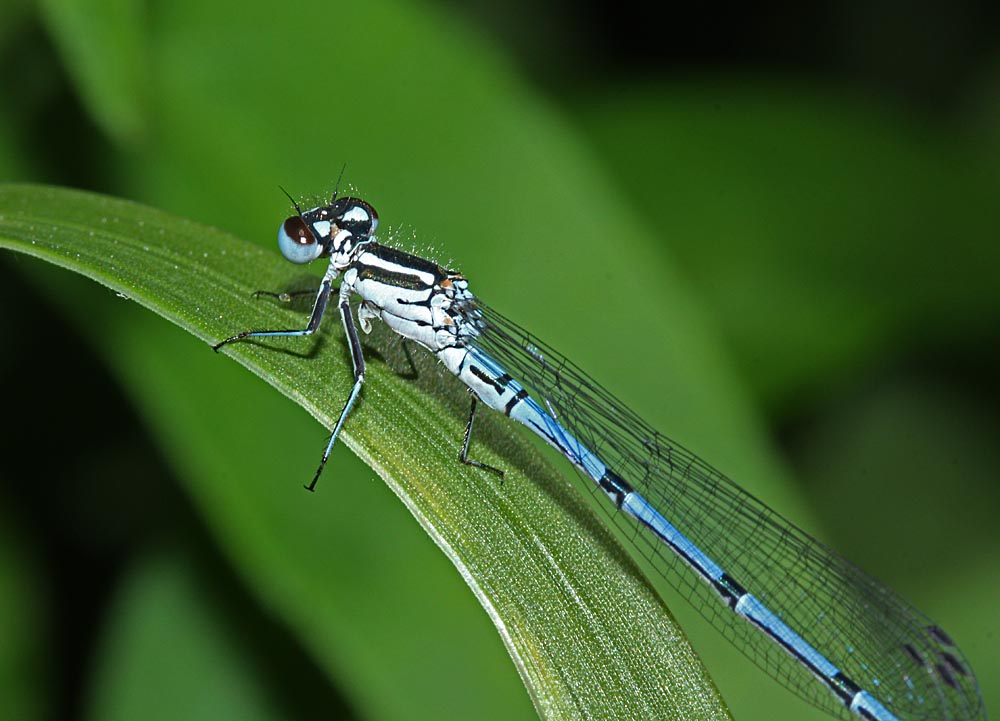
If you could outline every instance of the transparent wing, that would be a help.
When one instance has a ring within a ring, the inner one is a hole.
[[[907,601],[798,528],[689,451],[659,433],[589,377],[578,366],[478,300],[466,310],[481,332],[473,343],[493,357],[540,402],[547,402],[565,427],[651,503],[672,524],[852,680],[873,695],[901,719],[985,719],[977,681],[961,652],[947,635]],[[767,673],[807,701],[839,718],[854,718],[840,700],[772,640],[726,607],[712,588],[651,533],[625,513],[611,511],[611,517],[643,557],[718,630]]]

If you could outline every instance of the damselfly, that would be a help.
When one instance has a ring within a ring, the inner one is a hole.
[[[330,203],[291,216],[279,227],[278,244],[286,259],[299,264],[330,257],[306,328],[293,330],[246,330],[214,346],[252,337],[307,336],[317,331],[333,292],[351,353],[355,380],[308,490],[313,490],[365,381],[365,364],[350,301],[358,295],[357,324],[366,334],[378,318],[401,336],[426,348],[470,388],[472,403],[458,460],[502,476],[502,471],[467,457],[478,400],[528,427],[556,449],[609,497],[622,524],[645,532],[626,534],[667,580],[751,659],[803,698],[835,716],[890,721],[917,719],[984,719],[985,715],[975,676],[960,650],[943,630],[905,600],[783,518],[692,453],[657,432],[569,360],[481,302],[470,292],[466,278],[431,261],[376,242],[377,214],[367,201],[334,195]]]

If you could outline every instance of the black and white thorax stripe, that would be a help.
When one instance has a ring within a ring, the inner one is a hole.
[[[464,277],[424,258],[370,241],[360,247],[358,253],[342,275],[343,284],[361,298],[358,315],[363,331],[369,332],[371,319],[378,318],[399,334],[418,343],[434,353],[457,375],[461,359],[458,354],[447,351],[462,349],[465,338],[477,333],[463,310],[473,299]]]
[[[506,373],[499,372],[467,346],[479,333],[479,325],[483,322],[476,307],[474,295],[468,290],[468,282],[463,276],[421,257],[371,241],[361,246],[350,265],[342,274],[343,284],[361,298],[358,316],[362,330],[369,332],[371,319],[378,318],[399,334],[420,344],[432,352],[488,406],[507,415],[518,415],[519,406],[528,396],[527,392]]]

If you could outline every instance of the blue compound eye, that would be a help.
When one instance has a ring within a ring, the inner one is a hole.
[[[308,263],[320,257],[324,251],[324,246],[320,244],[310,228],[300,216],[294,216],[289,218],[280,226],[278,234],[278,243],[280,251],[285,258],[293,263],[302,264]]]

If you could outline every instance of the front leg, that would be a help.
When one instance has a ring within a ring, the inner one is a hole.
[[[365,363],[360,342],[351,312],[349,301],[351,291],[346,283],[340,287],[338,305],[346,336],[350,347],[355,380],[353,387],[333,431],[311,483],[305,486],[306,490],[313,491],[329,457],[336,440],[359,394],[365,379]]]
[[[250,330],[239,333],[224,340],[213,346],[213,350],[218,352],[221,347],[229,343],[251,337],[296,336],[307,336],[313,334],[319,326],[325,311],[332,288],[332,282],[326,278],[317,292],[310,319],[305,329],[295,330]],[[258,294],[266,294],[266,292],[258,291]]]

